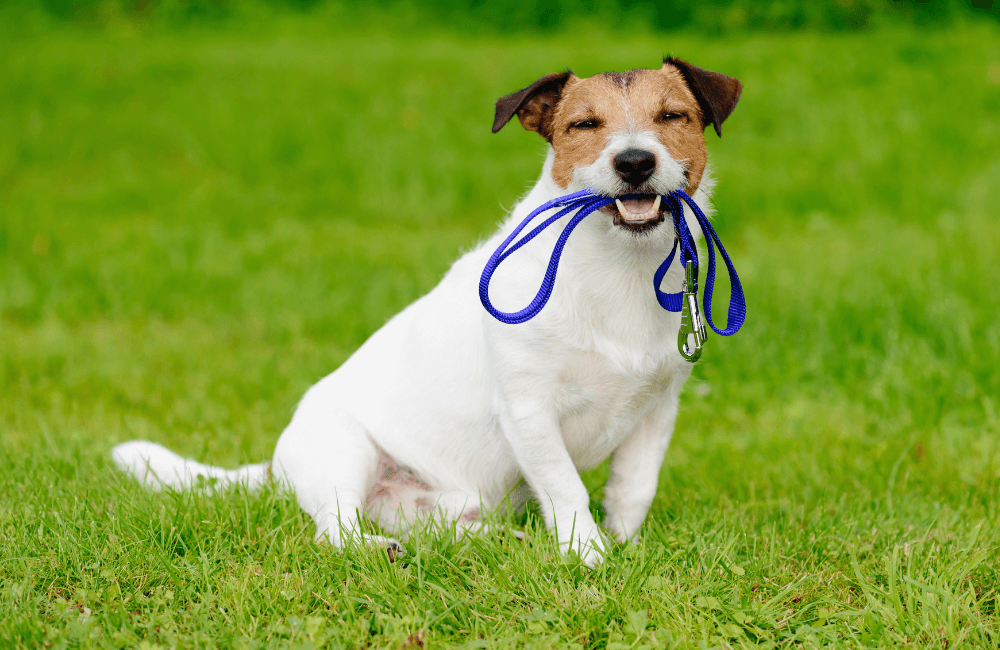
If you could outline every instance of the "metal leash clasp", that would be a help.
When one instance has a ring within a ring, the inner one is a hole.
[[[678,349],[682,357],[692,363],[696,362],[701,356],[703,345],[707,338],[707,332],[701,318],[697,303],[696,285],[694,275],[693,260],[688,260],[685,269],[685,282],[683,288],[683,301],[681,313],[681,322],[678,337]],[[693,336],[693,346],[689,344]]]

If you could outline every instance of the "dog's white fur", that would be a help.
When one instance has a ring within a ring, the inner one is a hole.
[[[598,212],[585,219],[568,240],[551,301],[535,319],[518,325],[501,324],[486,313],[478,300],[478,282],[487,258],[535,206],[584,187],[614,196],[625,190],[611,163],[617,153],[635,146],[655,152],[658,164],[649,186],[662,195],[685,186],[684,168],[652,134],[627,127],[614,136],[596,162],[576,170],[569,189],[561,189],[550,176],[555,153],[550,149],[540,178],[493,237],[458,259],[437,287],[393,318],[338,369],[308,390],[276,446],[270,471],[293,490],[301,506],[317,523],[317,536],[340,546],[347,536],[359,535],[358,514],[364,512],[392,534],[405,535],[417,517],[444,517],[470,529],[478,527],[482,512],[509,502],[519,506],[533,493],[563,549],[575,549],[588,564],[599,562],[605,546],[579,473],[611,457],[610,476],[605,492],[606,529],[621,541],[636,534],[655,495],[660,467],[674,427],[679,393],[692,368],[676,351],[680,315],[663,311],[655,299],[651,278],[673,243],[674,231],[669,221],[640,236],[613,225],[610,217]],[[130,442],[113,449],[116,464],[151,487],[187,488],[203,477],[255,486],[267,481],[267,463],[229,471],[200,465],[150,442]],[[491,296],[497,307],[508,312],[523,307],[536,292],[554,244],[568,216],[501,265],[492,282]],[[679,265],[673,264],[662,285],[665,291],[680,291],[682,281]],[[707,209],[711,183],[704,179],[693,198]],[[687,213],[692,233],[701,231]]]

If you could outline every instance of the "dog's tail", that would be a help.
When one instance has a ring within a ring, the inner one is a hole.
[[[115,446],[111,452],[112,458],[119,469],[147,487],[157,491],[165,489],[182,490],[197,487],[216,489],[238,484],[253,490],[265,484],[270,476],[270,463],[246,465],[231,470],[205,465],[192,460],[186,459],[158,444],[145,441],[132,441]]]

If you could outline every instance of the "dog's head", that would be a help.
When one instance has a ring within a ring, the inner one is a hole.
[[[602,209],[619,226],[633,232],[646,232],[662,222],[666,208],[655,198],[680,188],[693,195],[702,181],[708,161],[703,129],[712,124],[721,137],[721,124],[734,110],[743,86],[736,78],[705,70],[678,59],[668,57],[659,70],[637,69],[622,73],[605,73],[582,79],[570,72],[549,74],[523,89],[497,101],[493,132],[499,131],[516,113],[524,129],[537,132],[551,144],[554,154],[551,178],[563,190],[587,189],[612,197],[637,195],[641,198],[623,199]]]

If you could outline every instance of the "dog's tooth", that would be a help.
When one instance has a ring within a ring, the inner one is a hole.
[[[631,216],[631,214],[624,206],[620,199],[616,199],[615,202],[618,209],[622,217]]]
[[[651,211],[654,215],[657,211],[658,212],[661,202],[661,195],[657,194]]]

